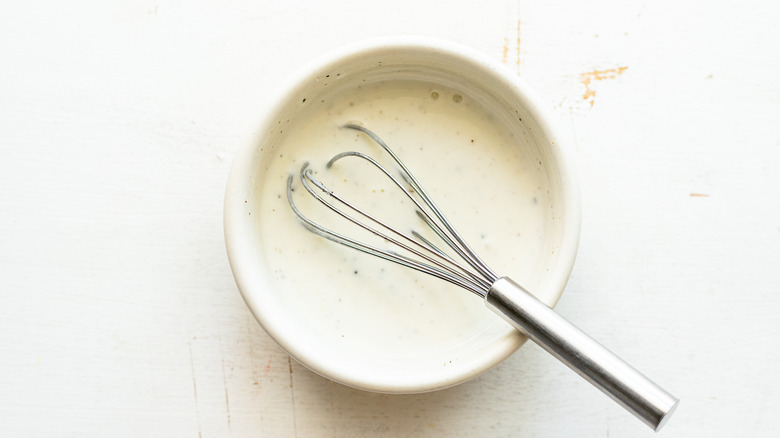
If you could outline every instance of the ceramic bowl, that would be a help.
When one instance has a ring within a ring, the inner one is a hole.
[[[415,37],[387,37],[353,44],[323,56],[277,89],[278,96],[271,100],[266,113],[257,126],[254,138],[239,147],[229,176],[224,205],[224,230],[228,256],[237,285],[250,310],[268,334],[297,361],[322,376],[356,388],[385,393],[417,393],[450,387],[480,375],[512,354],[527,340],[498,317],[486,327],[467,333],[456,333],[445,351],[435,345],[415,353],[377,359],[357,348],[345,350],[337,341],[324,338],[299,318],[300,309],[279,297],[279,281],[269,270],[270,252],[263,248],[261,228],[264,220],[258,194],[267,182],[268,163],[281,153],[276,148],[285,135],[278,126],[284,125],[291,129],[305,111],[317,111],[317,105],[338,90],[348,90],[377,81],[408,80],[446,85],[479,102],[498,119],[523,136],[517,147],[527,148],[540,175],[540,189],[546,194],[551,209],[538,232],[546,244],[537,256],[538,268],[518,280],[549,306],[554,306],[562,293],[574,263],[579,239],[580,219],[579,197],[573,170],[571,153],[540,102],[525,83],[501,64],[475,50],[446,41]],[[501,207],[496,207],[494,214],[501,214]],[[474,306],[484,306],[475,298]]]

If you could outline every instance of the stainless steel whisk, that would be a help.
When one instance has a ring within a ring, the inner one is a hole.
[[[293,211],[308,230],[329,240],[442,279],[461,287],[483,298],[487,306],[532,340],[617,402],[656,431],[664,425],[680,401],[569,322],[508,277],[500,277],[483,262],[455,230],[398,156],[373,132],[360,125],[348,124],[344,128],[360,131],[368,136],[388,153],[399,167],[402,181],[371,157],[359,152],[345,152],[335,155],[327,164],[328,168],[344,157],[353,156],[366,160],[387,176],[417,206],[417,215],[461,260],[456,260],[414,230],[408,235],[395,229],[344,199],[315,178],[307,162],[300,169],[300,181],[306,191],[328,208],[353,224],[411,253],[413,257],[364,243],[333,231],[307,218],[295,205],[292,194],[293,175],[288,176],[287,187],[288,201]],[[341,209],[344,207],[375,225],[370,226]],[[316,190],[336,201],[332,203]]]

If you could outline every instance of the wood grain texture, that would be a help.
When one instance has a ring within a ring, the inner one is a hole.
[[[519,74],[535,89],[575,145],[583,200],[583,232],[577,264],[558,310],[682,399],[681,407],[662,433],[669,437],[776,436],[780,431],[772,415],[780,409],[779,347],[780,183],[780,109],[780,29],[776,24],[780,9],[774,2],[569,2],[356,2],[191,2],[122,0],[117,2],[13,2],[0,5],[0,389],[0,434],[6,436],[366,437],[650,436],[654,434],[536,347],[529,345],[487,374],[457,387],[429,394],[392,396],[361,392],[325,380],[292,361],[259,327],[239,297],[226,259],[221,228],[222,195],[233,151],[252,131],[276,84],[322,52],[362,38],[392,34],[420,34],[446,38],[477,48]]]

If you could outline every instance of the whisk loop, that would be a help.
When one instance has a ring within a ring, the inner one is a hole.
[[[675,410],[678,400],[569,322],[508,277],[500,277],[483,262],[456,231],[399,157],[373,132],[360,125],[348,124],[344,128],[360,131],[368,136],[393,158],[400,171],[400,180],[373,158],[361,152],[343,152],[336,155],[327,163],[327,168],[347,157],[359,158],[371,164],[392,181],[415,206],[417,215],[456,256],[449,254],[416,231],[404,233],[382,221],[340,196],[315,177],[308,163],[304,163],[299,172],[300,183],[311,196],[344,219],[406,252],[402,254],[360,241],[333,231],[307,218],[296,206],[293,199],[293,175],[289,176],[287,182],[287,197],[292,210],[308,230],[329,240],[447,281],[484,298],[487,306],[516,328],[655,430],[659,430]]]
[[[392,154],[401,168],[402,179],[413,187],[409,190],[392,173],[373,158],[363,153],[350,151],[337,154],[325,165],[328,169],[336,162],[347,157],[356,157],[367,161],[383,173],[417,208],[417,215],[456,253],[462,258],[464,262],[458,262],[414,230],[408,235],[394,228],[350,202],[344,199],[315,177],[307,162],[302,166],[299,175],[303,187],[318,201],[345,219],[374,235],[401,248],[419,258],[415,259],[409,256],[386,250],[342,235],[310,220],[295,206],[292,196],[293,175],[289,175],[287,187],[288,200],[294,212],[307,226],[310,230],[321,236],[338,243],[434,276],[464,288],[484,298],[493,282],[498,278],[474,253],[457,233],[443,214],[422,189],[413,176],[398,158]],[[324,198],[315,188],[349,210],[391,234],[391,236],[357,219]],[[388,151],[392,151],[375,134],[357,125],[347,125],[346,128],[357,129],[366,132]],[[419,195],[420,201],[413,195]]]

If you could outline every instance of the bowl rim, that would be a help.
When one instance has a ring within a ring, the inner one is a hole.
[[[433,51],[486,72],[499,80],[515,93],[515,98],[525,103],[525,108],[533,117],[538,127],[552,143],[548,145],[558,167],[562,194],[561,206],[568,219],[562,221],[562,240],[557,252],[561,262],[555,264],[549,287],[554,293],[546,302],[552,307],[559,301],[573,268],[579,243],[581,220],[580,197],[573,160],[573,152],[541,101],[523,80],[503,65],[475,49],[451,41],[428,37],[402,35],[367,39],[343,46],[327,53],[310,62],[276,89],[250,140],[241,142],[235,153],[226,185],[223,218],[224,236],[228,260],[239,291],[251,312],[269,336],[297,361],[313,371],[327,378],[358,389],[389,393],[416,393],[442,389],[470,380],[497,365],[517,350],[527,339],[523,336],[506,337],[502,342],[502,348],[493,350],[480,367],[467,367],[456,373],[456,366],[432,378],[420,379],[413,375],[401,379],[398,375],[370,378],[361,373],[339,368],[292,345],[273,321],[278,318],[265,312],[257,294],[252,291],[271,286],[267,278],[259,273],[255,266],[256,248],[247,235],[251,230],[244,206],[247,196],[247,182],[251,177],[251,164],[257,147],[282,110],[300,95],[300,90],[319,73],[348,59],[379,50],[414,51]]]

